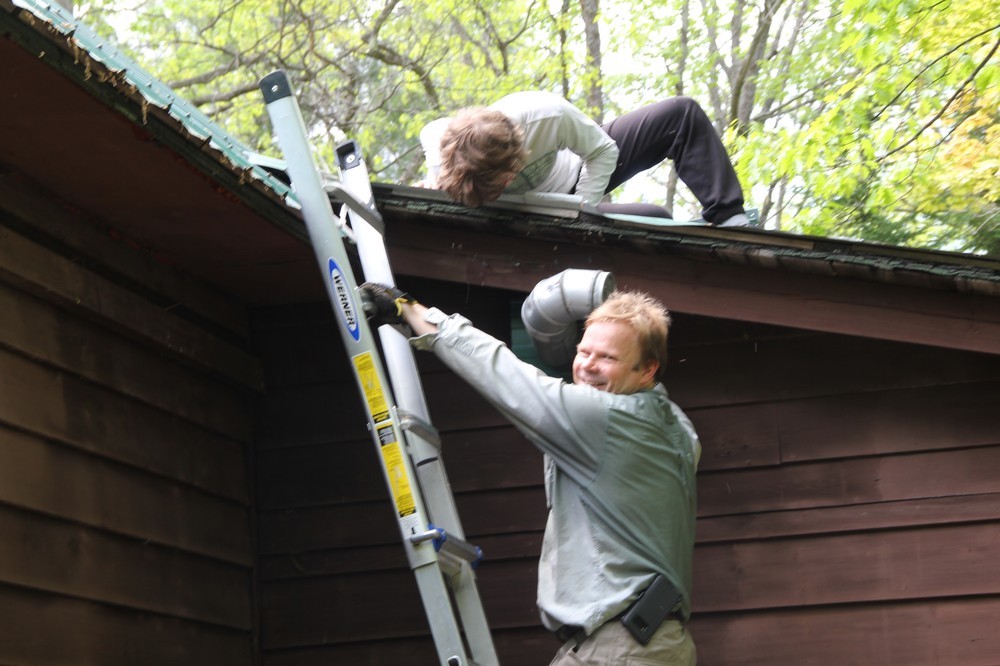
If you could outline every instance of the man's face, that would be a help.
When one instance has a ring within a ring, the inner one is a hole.
[[[600,390],[618,394],[629,394],[653,385],[657,367],[657,363],[640,364],[638,334],[628,325],[621,322],[595,322],[585,330],[573,362],[573,383],[589,385]]]

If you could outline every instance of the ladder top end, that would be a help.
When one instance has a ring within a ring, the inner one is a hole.
[[[292,95],[290,83],[285,72],[280,69],[267,75],[261,79],[259,86],[263,95],[264,99],[267,104]]]

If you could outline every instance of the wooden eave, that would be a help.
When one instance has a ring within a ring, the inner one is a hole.
[[[111,70],[89,52],[73,34],[74,25],[56,26],[8,0],[0,0],[0,83],[7,103],[0,105],[0,184],[8,188],[34,187],[122,241],[168,264],[182,268],[249,304],[267,304],[323,297],[299,212],[285,204],[285,197],[247,165],[236,162],[238,154],[196,130],[178,109],[156,104],[121,72]]]
[[[567,268],[597,268],[613,272],[620,285],[656,292],[674,311],[991,353],[1000,353],[1000,262],[988,258],[821,238],[812,238],[746,228],[726,229],[685,225],[650,226],[583,212],[561,217],[523,216],[512,210],[468,210],[414,193],[411,198],[394,188],[376,186],[376,200],[387,224],[395,269],[404,273],[527,291],[539,280]]]

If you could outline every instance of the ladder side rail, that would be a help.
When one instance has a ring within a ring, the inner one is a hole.
[[[420,476],[422,489],[427,497],[432,522],[463,540],[465,536],[453,498],[453,494],[441,461],[440,442],[433,442],[408,430],[406,436]],[[400,408],[427,424],[431,422],[413,350],[405,336],[391,326],[383,325],[378,329],[388,372]],[[368,216],[348,207],[348,216],[354,231],[360,259],[367,280],[395,287],[395,279],[390,266],[381,226],[372,225]],[[367,169],[356,142],[348,141],[338,147],[337,156],[342,176],[342,191],[374,210],[374,198]]]
[[[364,399],[370,429],[394,507],[407,556],[416,578],[441,663],[447,666],[464,666],[469,663],[452,607],[450,593],[440,569],[433,543],[429,541],[413,542],[410,537],[426,529],[426,512],[409,456],[403,448],[404,439],[393,397],[369,326],[356,296],[357,284],[327,196],[324,190],[307,141],[301,113],[285,73],[277,70],[260,81],[260,87],[287,166],[295,194],[301,206],[312,246],[332,305],[359,390]]]
[[[429,515],[433,523],[455,537],[464,540],[465,535],[442,458],[440,439],[431,424],[413,350],[405,336],[392,326],[382,325],[379,331],[390,379],[401,408],[431,428],[434,442],[419,428],[405,428],[406,443],[413,458]],[[452,587],[455,603],[462,620],[470,650],[477,664],[494,666],[498,660],[472,567],[466,564],[455,577]],[[367,279],[395,287],[395,279],[390,266],[381,224],[372,224],[369,216],[348,206],[348,214],[355,236],[362,268]],[[374,195],[366,166],[356,141],[347,141],[337,147],[337,160],[341,173],[341,191],[346,190],[355,200],[362,201],[370,210],[374,210]]]
[[[373,224],[367,212],[374,211],[374,197],[368,172],[359,148],[355,141],[346,141],[337,147],[337,160],[341,173],[342,186],[337,195],[344,194],[364,203],[365,211],[348,206],[348,216],[355,234],[361,264],[367,280],[396,287],[394,276],[389,263],[383,235],[383,224]],[[426,422],[431,422],[412,349],[402,335],[390,335],[393,327],[382,327],[380,334],[390,373],[398,366],[399,383],[393,384],[402,408]]]

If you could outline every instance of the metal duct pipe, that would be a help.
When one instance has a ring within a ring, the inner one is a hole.
[[[522,305],[521,318],[536,351],[543,362],[553,367],[568,365],[574,357],[579,333],[579,322],[584,319],[615,290],[615,281],[613,275],[607,271],[568,269],[561,273],[538,282]]]

